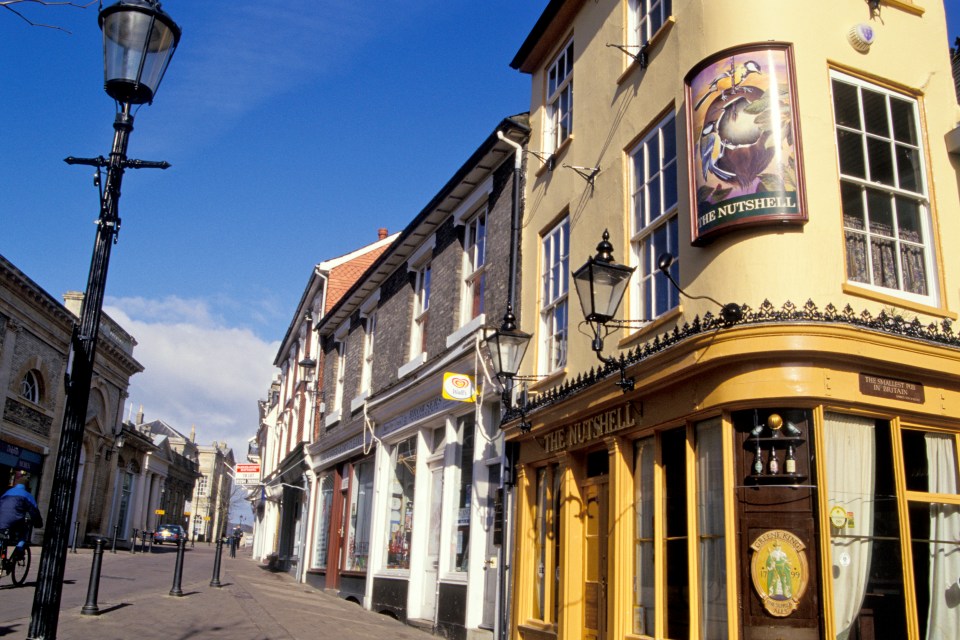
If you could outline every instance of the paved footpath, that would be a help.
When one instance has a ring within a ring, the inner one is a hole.
[[[230,558],[225,547],[221,564],[221,588],[210,587],[215,547],[200,544],[186,550],[181,583],[183,597],[170,596],[176,552],[171,546],[155,547],[153,553],[104,552],[98,600],[99,615],[91,616],[79,613],[86,600],[92,557],[91,549],[68,554],[57,636],[58,640],[201,640],[225,638],[232,640],[302,640],[329,639],[346,640],[390,639],[429,640],[434,637],[383,615],[368,612],[357,605],[293,580],[289,574],[272,572],[251,560],[248,549],[239,550],[237,558]],[[36,555],[26,585],[13,588],[9,578],[0,579],[0,637],[27,638],[38,560]]]

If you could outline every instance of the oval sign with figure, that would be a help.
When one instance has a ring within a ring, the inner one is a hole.
[[[751,546],[754,552],[751,562],[751,577],[753,585],[767,611],[773,616],[784,617],[791,615],[797,608],[809,581],[809,572],[804,543],[793,533],[783,530],[770,530],[758,536]]]

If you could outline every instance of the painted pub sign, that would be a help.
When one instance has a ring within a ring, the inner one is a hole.
[[[799,129],[797,124],[792,49],[787,44],[766,43],[726,50],[707,59],[691,71],[686,80],[689,161],[692,209],[692,241],[699,245],[716,235],[744,226],[774,224],[803,224],[807,219],[803,187]]]

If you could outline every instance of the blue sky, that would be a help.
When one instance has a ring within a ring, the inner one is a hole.
[[[154,103],[138,111],[128,153],[133,158],[170,161],[172,169],[127,171],[120,206],[123,227],[111,257],[106,310],[140,341],[135,354],[147,369],[132,380],[129,402],[134,413],[142,403],[147,419],[163,419],[187,434],[195,423],[200,441],[225,440],[242,455],[257,426],[257,400],[264,397],[274,369],[272,362],[313,265],[375,240],[378,226],[398,232],[412,219],[503,117],[528,110],[530,78],[508,67],[548,0],[382,0],[373,4],[348,0],[311,0],[207,2],[168,0],[162,6],[183,27],[184,36]],[[102,48],[96,8],[18,6],[26,16],[70,31],[31,27],[8,12],[0,11],[0,35],[6,63],[0,71],[0,105],[7,125],[0,137],[0,252],[53,296],[85,287],[99,206],[90,168],[65,165],[63,157],[108,154],[115,106],[102,90]],[[960,34],[960,0],[947,0],[950,41]]]
[[[111,255],[106,310],[139,340],[135,355],[147,369],[133,378],[129,401],[134,414],[142,403],[147,419],[162,419],[186,433],[196,423],[199,441],[226,440],[242,454],[258,423],[257,400],[266,396],[276,352],[314,264],[376,240],[379,226],[398,232],[413,218],[502,118],[529,109],[529,78],[508,66],[546,1],[486,0],[481,3],[440,0],[387,0],[375,3],[335,0],[196,2],[166,0],[162,7],[182,26],[184,36],[154,103],[138,111],[128,151],[131,158],[170,161],[171,169],[126,171],[120,203],[121,232]],[[55,24],[71,32],[35,28],[0,10],[0,33],[8,62],[1,70],[0,106],[8,122],[0,139],[1,253],[55,297],[85,287],[99,206],[90,167],[66,166],[63,157],[108,154],[115,106],[103,91],[102,51],[96,4],[88,9],[19,6],[20,10],[34,20]]]

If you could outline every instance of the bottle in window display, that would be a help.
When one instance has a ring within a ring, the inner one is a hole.
[[[786,474],[796,474],[796,459],[793,444],[788,445],[784,462],[784,470]]]
[[[778,475],[780,472],[780,467],[775,446],[771,445],[769,454],[768,471],[769,475]]]
[[[758,476],[763,475],[764,467],[764,463],[762,457],[762,453],[760,444],[759,439],[756,443],[756,446],[752,466],[752,470],[753,474]]]

